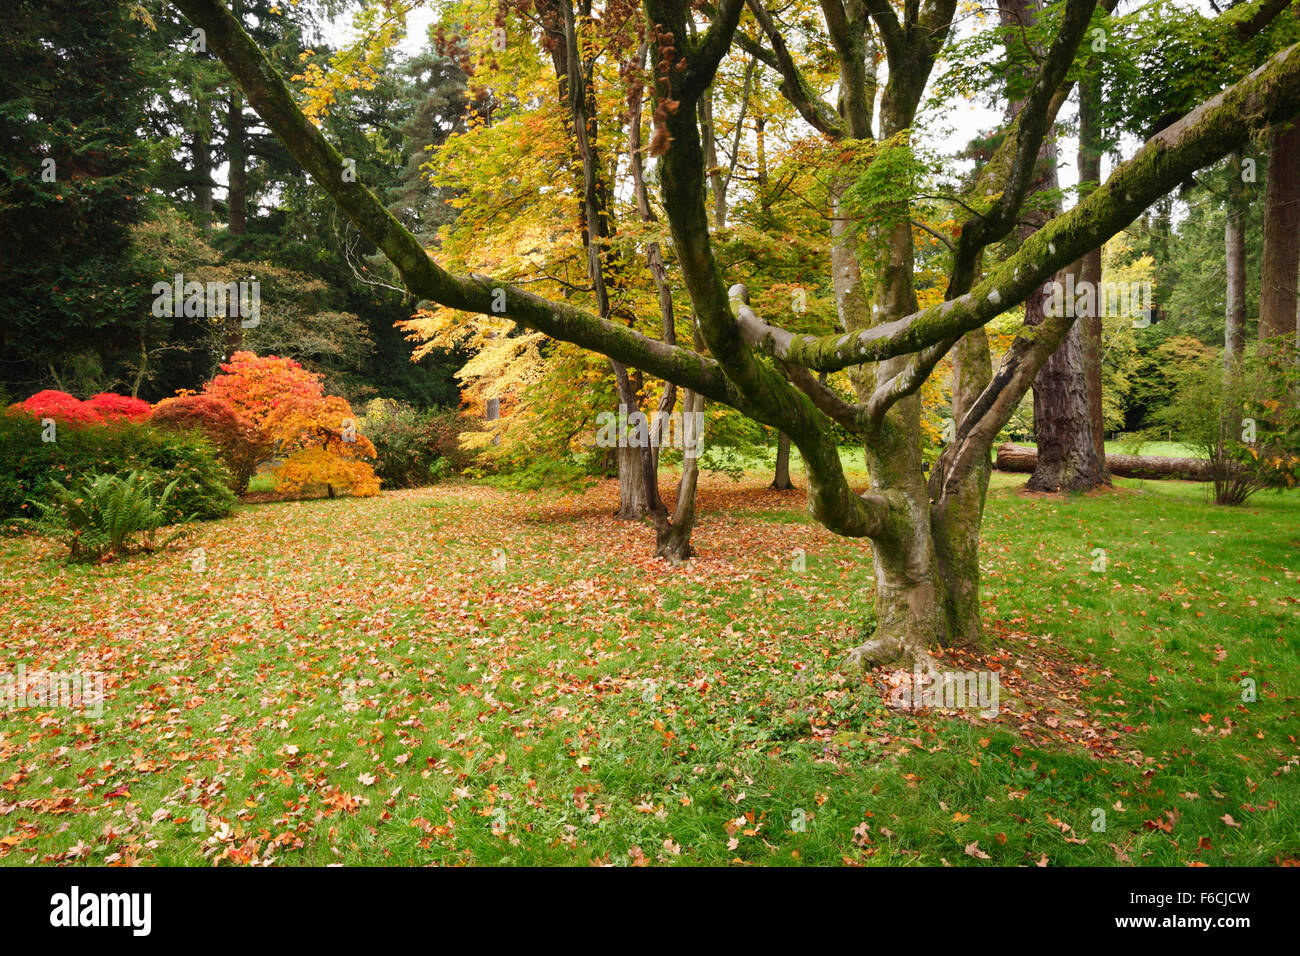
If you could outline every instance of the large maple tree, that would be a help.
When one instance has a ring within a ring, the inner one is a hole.
[[[750,306],[748,290],[723,280],[706,199],[710,172],[700,113],[722,59],[738,46],[777,76],[780,90],[804,122],[852,156],[864,142],[895,158],[906,145],[934,67],[953,30],[957,0],[821,0],[822,35],[789,27],[761,0],[644,0],[639,10],[652,68],[649,154],[656,157],[661,207],[670,228],[672,254],[694,314],[698,348],[658,340],[595,310],[487,275],[452,275],[376,198],[299,106],[280,75],[219,0],[174,0],[224,62],[264,121],[337,204],[388,257],[411,292],[448,308],[507,318],[733,408],[791,437],[806,463],[810,512],[831,532],[872,540],[876,611],[873,633],[852,654],[863,663],[907,657],[925,666],[934,644],[978,642],[981,633],[978,553],[991,443],[1075,320],[1069,315],[1022,327],[994,370],[985,325],[1034,294],[1055,274],[1116,234],[1156,200],[1261,131],[1300,113],[1300,46],[1284,49],[1157,133],[1073,208],[1050,218],[1000,262],[988,263],[984,252],[1014,231],[1035,180],[1034,167],[1049,130],[1072,88],[1071,68],[1097,14],[1097,0],[1067,0],[1051,8],[1045,54],[1036,61],[1020,107],[992,155],[973,175],[964,199],[965,219],[953,231],[942,302],[920,306],[909,197],[893,203],[892,215],[866,214],[850,199],[858,173],[849,165],[831,185],[830,275],[841,329],[826,335],[798,333],[766,320]],[[945,356],[953,359],[953,435],[928,475],[922,467],[920,389]],[[837,425],[862,441],[870,471],[870,488],[861,495],[852,490],[841,467]],[[849,370],[856,395],[850,401],[822,383],[820,375]],[[590,153],[582,97],[570,98],[578,149]],[[548,0],[537,8],[582,20],[592,7]],[[600,211],[597,165],[586,163],[587,210]],[[829,62],[837,100],[832,106],[813,80]],[[598,256],[606,238],[599,217],[588,221],[591,255]],[[1248,14],[1277,15],[1276,1],[1240,5]],[[879,51],[888,69],[882,84],[870,67]],[[531,42],[545,42],[544,25]]]

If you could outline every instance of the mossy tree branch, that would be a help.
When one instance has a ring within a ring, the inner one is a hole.
[[[1300,112],[1300,47],[1299,43],[1274,55],[1261,67],[1151,138],[1131,159],[1117,167],[1107,181],[1074,207],[1045,225],[969,293],[877,326],[844,335],[800,336],[757,320],[744,330],[747,341],[778,358],[813,370],[830,372],[867,362],[920,351],[931,345],[975,329],[1031,295],[1051,275],[1122,230],[1148,206],[1198,170],[1218,160],[1263,130]]]

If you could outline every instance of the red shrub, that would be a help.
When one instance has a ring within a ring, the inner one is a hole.
[[[20,407],[39,418],[49,417],[64,423],[82,424],[99,419],[93,410],[86,409],[84,403],[68,393],[56,390],[43,390],[29,397]]]
[[[82,403],[83,410],[90,412],[101,420],[125,419],[135,422],[145,421],[150,416],[151,406],[143,400],[110,393],[99,393]]]
[[[151,424],[165,428],[197,430],[206,435],[217,447],[235,479],[235,491],[242,494],[258,464],[270,455],[269,445],[260,439],[257,430],[228,402],[213,395],[201,394],[190,394],[162,400],[152,410]]]

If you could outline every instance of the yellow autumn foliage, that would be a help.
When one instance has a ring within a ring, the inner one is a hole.
[[[276,471],[277,489],[286,493],[302,493],[313,487],[324,486],[332,497],[336,489],[343,489],[356,498],[378,495],[380,482],[370,464],[338,455],[321,446],[314,446],[297,451]]]

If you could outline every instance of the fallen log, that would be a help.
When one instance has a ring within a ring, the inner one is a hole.
[[[1203,459],[1129,455],[1123,454],[1106,454],[1107,466],[1112,474],[1120,477],[1201,481],[1213,480],[1211,462]],[[1003,443],[997,447],[996,466],[999,471],[1026,473],[1033,472],[1037,463],[1036,449],[1009,443]]]

